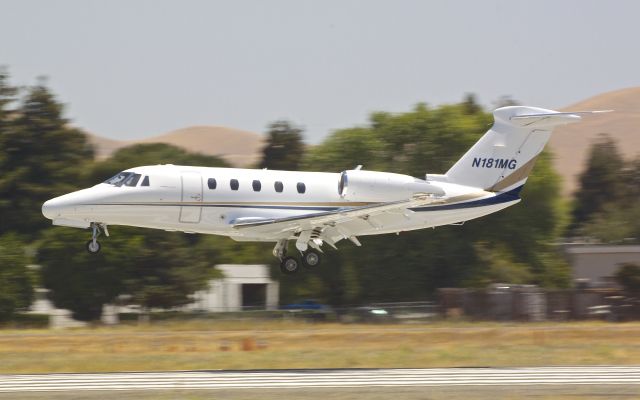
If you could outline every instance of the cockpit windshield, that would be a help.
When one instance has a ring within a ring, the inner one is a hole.
[[[104,182],[104,183],[113,185],[119,187],[123,184],[126,179],[135,174],[132,172],[120,172],[111,178],[105,181]]]
[[[124,185],[130,187],[135,187],[137,184],[141,176],[140,174],[134,174],[130,176],[124,181]]]
[[[138,182],[140,181],[141,175],[133,172],[121,172],[107,180],[103,182],[118,187],[125,186],[129,187],[133,187],[137,186]],[[145,186],[149,186],[148,176],[146,178],[146,185],[142,184]]]

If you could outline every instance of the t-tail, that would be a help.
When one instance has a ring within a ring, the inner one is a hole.
[[[494,110],[494,124],[465,155],[449,169],[443,178],[448,182],[477,188],[493,192],[519,191],[526,181],[538,157],[547,143],[554,128],[561,125],[581,121],[581,115],[605,111],[561,112],[540,108],[520,106],[510,106]]]

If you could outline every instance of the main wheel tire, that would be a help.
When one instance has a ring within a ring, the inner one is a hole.
[[[307,251],[303,253],[302,258],[302,262],[305,267],[310,268],[314,268],[318,266],[321,262],[321,257],[320,253],[316,250],[312,249],[308,249]]]
[[[300,268],[300,264],[298,260],[296,258],[292,257],[285,257],[282,261],[280,265],[281,272],[285,274],[294,274],[298,272]]]
[[[97,241],[89,240],[86,244],[86,248],[88,252],[93,254],[97,253],[101,250],[101,246],[99,242]]]

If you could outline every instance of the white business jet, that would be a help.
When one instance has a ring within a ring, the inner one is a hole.
[[[511,106],[494,110],[494,124],[469,151],[444,174],[427,174],[424,179],[393,173],[364,170],[360,167],[339,173],[281,171],[261,169],[214,168],[170,165],[142,166],[128,169],[95,186],[51,199],[43,204],[42,213],[56,225],[80,228],[91,228],[93,238],[87,242],[88,252],[97,253],[101,247],[97,239],[102,232],[108,236],[107,225],[123,225],[183,232],[223,235],[238,241],[275,242],[273,254],[280,259],[282,273],[296,273],[301,266],[314,267],[320,263],[321,247],[326,244],[334,248],[339,241],[346,239],[360,247],[358,236],[395,233],[463,222],[496,212],[519,202],[519,194],[538,157],[556,126],[579,121],[582,114],[594,112],[561,112],[533,107]],[[301,257],[287,255],[287,243],[292,240]]]

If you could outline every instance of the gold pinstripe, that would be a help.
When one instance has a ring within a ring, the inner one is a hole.
[[[530,173],[534,166],[538,156],[535,156],[530,160],[512,173],[486,190],[495,192],[496,191],[500,191],[526,178]]]

